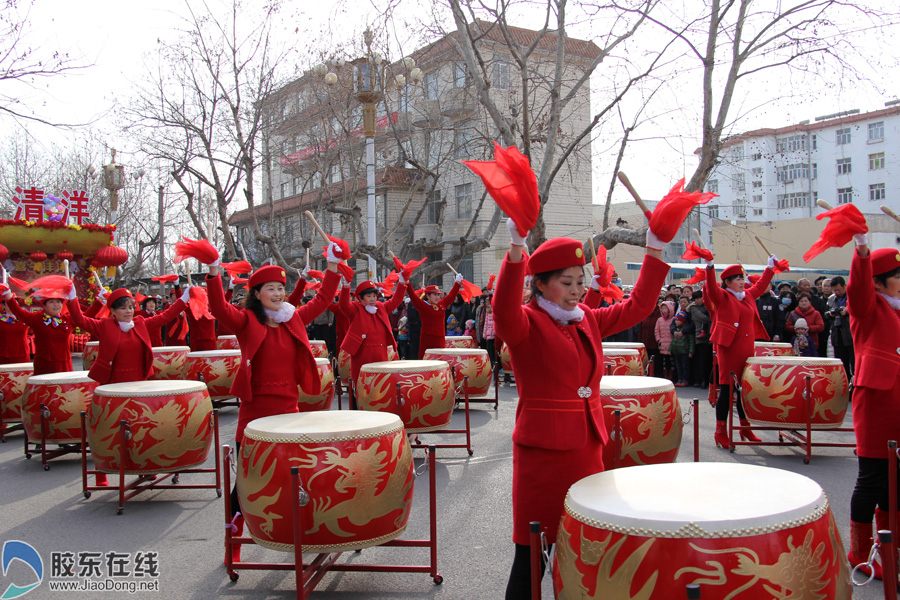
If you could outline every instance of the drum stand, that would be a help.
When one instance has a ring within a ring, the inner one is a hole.
[[[612,466],[604,465],[608,470],[621,468],[622,441],[624,433],[621,424],[621,410],[617,409],[613,411],[614,417],[613,426],[609,436],[614,445],[614,462]],[[691,402],[691,417],[693,421],[693,462],[699,462],[699,440],[700,436],[699,427],[699,400],[695,398]],[[684,414],[681,419],[685,419]]]
[[[491,378],[494,382],[494,389],[493,400],[489,396],[489,392],[483,397],[469,399],[470,404],[474,403],[493,404],[495,411],[498,410],[499,404],[499,390],[496,379],[500,373],[493,373]],[[454,381],[455,379],[455,366],[451,366],[451,370],[454,374]],[[461,390],[457,387],[457,393]],[[459,400],[457,394],[457,403]]]
[[[471,457],[474,453],[471,442],[470,413],[470,402],[468,387],[468,376],[464,376],[462,382],[454,390],[454,408],[460,401],[460,395],[464,401],[465,421],[465,429],[442,429],[434,431],[411,433],[411,447],[416,449],[421,448],[465,448]],[[424,444],[419,441],[419,436],[426,434],[465,434],[466,438],[466,444]],[[396,397],[399,406],[396,414],[401,414],[400,409],[404,402],[401,388],[399,382],[396,387]],[[451,366],[451,377],[455,382],[455,368]]]
[[[13,433],[17,431],[23,431],[24,427],[21,421],[16,421],[11,424],[6,424],[2,417],[2,411],[0,411],[0,442],[6,443],[6,434]],[[0,392],[0,396],[2,396],[4,392]]]
[[[39,443],[33,443],[28,440],[27,434],[24,439],[24,452],[26,459],[31,459],[34,454],[40,452],[42,466],[45,471],[49,471],[50,468],[49,461],[56,458],[70,454],[85,452],[85,444],[83,436],[81,443],[70,443],[60,444],[56,450],[48,451],[47,446],[46,432],[48,428],[50,413],[49,409],[44,403],[39,404],[40,428],[40,432],[41,438]]]
[[[729,395],[729,406],[728,435],[730,443],[730,451],[734,452],[737,445],[758,446],[797,446],[805,449],[804,464],[808,464],[811,460],[813,447],[843,447],[856,448],[856,443],[818,442],[812,442],[812,431],[844,432],[854,432],[853,427],[841,427],[813,428],[812,424],[814,400],[812,393],[811,377],[807,375],[805,379],[804,401],[805,415],[805,429],[790,429],[783,425],[764,425],[734,426],[734,417],[733,402],[741,397],[741,390],[740,383],[735,373],[730,372],[734,384]],[[753,431],[778,431],[778,442],[755,441],[738,441],[734,439],[734,432]]]
[[[236,582],[239,578],[238,570],[250,570],[295,571],[297,600],[306,600],[321,580],[329,571],[412,573],[428,573],[436,584],[442,584],[443,578],[437,571],[436,475],[435,446],[429,446],[426,451],[426,467],[429,473],[429,539],[420,540],[394,539],[378,546],[385,547],[420,547],[429,549],[430,560],[428,565],[376,565],[336,563],[342,552],[321,553],[308,563],[303,562],[303,542],[304,518],[300,507],[308,505],[309,499],[302,486],[298,467],[291,467],[292,511],[292,523],[294,543],[294,563],[255,563],[234,561],[233,546],[256,544],[251,537],[234,537],[230,525],[232,517],[230,493],[225,495],[225,565],[230,579]],[[226,445],[222,447],[226,489],[232,489],[231,474],[233,466],[230,448]]]
[[[213,433],[215,464],[215,468],[190,468],[167,473],[157,473],[139,474],[131,483],[125,484],[126,464],[130,455],[128,445],[132,437],[130,426],[126,420],[120,420],[119,428],[118,486],[88,486],[88,475],[108,474],[100,470],[89,470],[87,464],[87,434],[86,413],[81,411],[81,457],[83,494],[86,499],[91,497],[91,491],[110,491],[114,489],[118,490],[118,504],[115,514],[122,515],[126,501],[147,490],[175,489],[215,489],[218,497],[222,497],[221,466],[218,451],[219,443],[218,410],[214,410],[210,415],[210,425]],[[200,474],[202,473],[215,473],[215,484],[179,484],[180,474]],[[171,484],[163,484],[171,478]]]

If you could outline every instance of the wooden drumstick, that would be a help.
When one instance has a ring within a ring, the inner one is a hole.
[[[818,206],[826,210],[832,210],[833,208],[829,203],[824,200],[820,199],[816,201],[816,202]]]
[[[641,210],[645,215],[650,212],[650,211],[637,192],[624,172],[618,171],[617,177],[630,193]]]
[[[306,210],[304,214],[320,234],[327,247],[332,241],[318,223],[312,213],[313,212]]]
[[[449,263],[445,263],[450,270],[455,274],[453,275],[458,275],[458,273]]]
[[[708,249],[701,236],[699,232],[696,228],[693,228],[692,231],[698,242],[703,249]]]
[[[306,265],[309,266],[310,264],[310,249],[308,246],[306,249]]]
[[[760,236],[754,236],[756,241],[761,247],[764,251],[767,256],[772,256],[772,253],[768,251],[768,250],[762,241],[759,237]]]
[[[892,210],[888,207],[884,205],[879,206],[883,212],[887,215],[896,220],[900,223],[900,216],[899,216]]]
[[[69,261],[68,259],[64,259],[63,263],[65,276],[68,279],[72,278],[70,276]]]
[[[592,234],[589,238],[590,245],[592,253],[591,263],[595,271],[595,273],[599,266],[596,262],[597,257],[597,253]]]

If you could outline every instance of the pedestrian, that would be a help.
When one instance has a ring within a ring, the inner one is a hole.
[[[855,358],[853,342],[850,325],[850,318],[847,303],[846,283],[843,277],[837,276],[830,280],[830,287],[833,292],[828,301],[829,313],[832,319],[831,339],[833,344],[835,357],[841,360],[844,366],[848,379],[852,381],[855,370]]]
[[[406,360],[409,356],[409,338],[408,319],[406,316],[402,316],[398,322],[397,339],[398,349],[398,355],[400,360]]]
[[[7,288],[2,292],[9,311],[20,322],[28,326],[34,336],[33,375],[39,375],[73,371],[70,349],[70,341],[76,327],[69,316],[62,314],[63,302],[68,298],[69,290],[44,291],[40,301],[42,309],[36,312],[28,312],[21,308],[10,290]]]
[[[672,356],[675,364],[677,375],[676,387],[686,387],[691,379],[690,366],[690,362],[693,357],[695,349],[695,337],[693,333],[685,332],[686,326],[690,320],[687,312],[681,310],[676,313],[673,323],[675,329],[675,333],[670,344],[670,353]]]
[[[712,347],[710,340],[711,319],[708,310],[703,303],[703,292],[699,290],[693,293],[692,298],[693,302],[689,313],[695,328],[695,341],[694,362],[691,367],[694,375],[694,383],[695,387],[706,389],[710,380],[712,369]]]
[[[818,350],[816,346],[815,337],[809,334],[809,328],[805,319],[801,318],[794,323],[795,334],[792,341],[793,353],[794,356],[812,357],[818,357]]]
[[[792,311],[787,317],[785,325],[785,332],[793,338],[795,326],[794,324],[799,318],[803,318],[807,321],[810,334],[817,336],[825,327],[823,319],[820,313],[813,307],[810,294],[806,292],[801,292],[797,298],[797,308]]]
[[[484,321],[482,335],[485,343],[485,347],[493,368],[496,358],[496,351],[495,340],[496,336],[495,329],[495,321],[492,306],[490,301],[485,301],[484,306]]]
[[[768,339],[775,342],[780,342],[783,328],[783,324],[779,329],[779,306],[780,300],[772,291],[772,287],[770,283],[756,301],[756,304],[760,319],[768,335]]]
[[[670,326],[674,320],[675,312],[675,303],[670,300],[665,300],[660,307],[660,316],[655,325],[655,337],[658,345],[660,358],[660,370],[656,372],[656,376],[668,379],[674,382],[676,377],[674,361],[671,356],[670,348],[673,337]]]

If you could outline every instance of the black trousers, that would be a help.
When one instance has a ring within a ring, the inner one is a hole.
[[[230,504],[231,510],[231,514],[232,518],[241,511],[240,506],[239,500],[236,487],[236,476],[235,478],[235,482],[230,494],[231,501]],[[235,452],[234,456],[236,461],[239,459],[240,453],[240,443],[235,441]]]
[[[858,457],[858,475],[856,483],[851,499],[851,520],[860,523],[872,523],[876,507],[885,511],[889,510],[889,462],[887,458],[878,458]]]
[[[719,389],[719,397],[715,408],[717,421],[727,421],[729,414],[729,396],[733,385],[722,385]],[[738,397],[733,400],[737,403],[737,408],[740,419],[745,419],[745,413],[740,398]]]
[[[532,596],[531,591],[531,563],[530,552],[531,548],[529,545],[515,544],[515,554],[505,595],[505,600],[531,600]],[[546,566],[544,558],[542,554],[540,567],[542,580]]]

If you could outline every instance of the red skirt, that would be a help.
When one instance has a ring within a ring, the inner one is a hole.
[[[351,356],[351,377],[355,383],[358,378],[361,369],[364,365],[375,362],[381,362],[388,361],[387,347],[382,343],[377,345],[363,345],[358,349],[357,353]]]
[[[512,493],[513,515],[513,543],[525,545],[530,545],[530,522],[539,521],[549,543],[555,543],[558,529],[562,515],[565,497],[571,485],[587,476],[604,471],[602,452],[603,443],[591,430],[587,444],[583,448],[569,451],[558,451],[513,444],[513,489]]]
[[[445,348],[445,338],[442,336],[435,336],[422,333],[420,337],[419,354],[418,359],[422,359],[427,349],[434,348]]]
[[[236,442],[240,443],[243,438],[244,431],[248,423],[262,417],[299,412],[298,401],[299,393],[292,396],[275,394],[268,395],[256,394],[248,400],[242,398],[240,403],[238,420],[235,437]]]

